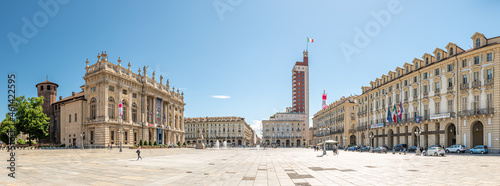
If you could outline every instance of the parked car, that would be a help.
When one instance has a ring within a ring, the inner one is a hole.
[[[416,152],[417,148],[417,146],[413,146],[409,148],[406,150],[409,152]]]
[[[397,145],[392,148],[397,152],[402,151],[405,149],[408,149],[408,145],[406,144],[397,144]]]
[[[357,150],[359,152],[369,152],[371,149],[371,147],[362,147]]]
[[[434,147],[427,148],[429,149],[427,150],[425,155],[440,156],[440,155],[443,156],[445,155],[445,150],[441,147],[436,146]]]
[[[466,149],[464,145],[458,144],[460,145],[453,145],[445,149],[446,154],[447,153],[454,152],[458,153],[462,152],[460,153],[465,153]]]
[[[352,146],[348,148],[347,151],[356,151],[358,148],[358,146]]]
[[[473,148],[468,151],[472,154],[475,153],[479,153],[484,154],[488,153],[488,147],[484,145],[478,145]]]
[[[387,151],[387,148],[383,146],[380,146],[378,147],[372,150],[374,151],[371,152],[376,153],[374,152],[383,153],[387,153],[388,149]]]
[[[441,145],[432,145],[427,149],[429,149],[433,147],[440,147],[444,149],[445,148]]]

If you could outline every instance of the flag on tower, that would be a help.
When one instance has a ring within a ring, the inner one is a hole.
[[[311,38],[307,37],[307,41],[313,43],[314,40]]]
[[[322,108],[325,109],[327,108],[327,96],[325,92],[322,94]]]

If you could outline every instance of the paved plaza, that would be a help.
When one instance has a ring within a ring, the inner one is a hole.
[[[500,184],[500,156],[494,155],[488,155],[450,154],[444,157],[423,157],[412,154],[406,155],[378,154],[341,151],[339,155],[334,156],[329,151],[327,156],[320,157],[321,152],[316,152],[311,149],[294,148],[282,149],[235,149],[221,150],[207,149],[203,150],[189,149],[143,149],[141,154],[144,160],[136,161],[136,150],[126,149],[121,153],[115,148],[111,150],[100,149],[84,150],[16,150],[16,179],[8,177],[9,170],[5,168],[1,169],[0,184],[5,185],[374,185],[459,184],[474,185],[478,184],[495,185]],[[9,157],[7,152],[1,150],[2,167],[9,166],[6,161]]]

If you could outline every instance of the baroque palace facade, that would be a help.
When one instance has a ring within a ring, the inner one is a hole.
[[[68,97],[51,103],[46,102],[52,106],[51,123],[51,140],[55,143],[76,146],[98,146],[117,145],[122,141],[124,146],[129,146],[137,144],[141,141],[151,141],[160,144],[175,144],[184,142],[184,95],[173,87],[170,89],[169,80],[164,86],[162,75],[159,83],[155,79],[155,72],[152,73],[152,79],[146,75],[147,66],[143,68],[143,75],[140,68],[137,75],[131,71],[129,62],[128,68],[122,67],[120,58],[117,65],[109,62],[106,53],[102,53],[97,56],[97,62],[89,67],[89,60],[86,61],[85,84],[79,88],[83,90]],[[38,91],[48,91],[41,88],[46,84],[56,88],[51,82],[44,82],[37,85]],[[122,105],[123,116],[119,115],[119,105]]]
[[[187,144],[195,144],[196,142],[197,136],[200,130],[204,138],[206,144],[213,146],[218,140],[221,146],[225,140],[230,145],[240,146],[241,145],[252,146],[256,144],[257,138],[252,128],[246,123],[245,118],[231,116],[233,117],[210,117],[188,118],[184,119],[186,135]]]
[[[350,144],[377,146],[382,145],[393,146],[397,144],[408,144],[408,146],[425,146],[437,145],[450,146],[456,144],[462,144],[469,148],[479,145],[488,145],[493,152],[500,152],[500,114],[495,114],[500,108],[500,95],[493,90],[499,90],[500,72],[500,37],[486,38],[482,33],[476,33],[471,37],[473,48],[465,50],[453,43],[449,43],[444,50],[439,48],[435,49],[432,54],[425,53],[420,60],[416,58],[410,63],[405,63],[402,68],[398,67],[394,70],[371,82],[369,86],[363,86],[361,95],[357,96],[356,101],[355,125],[344,131]],[[402,119],[395,122],[387,122],[388,107],[401,104],[403,108]],[[319,118],[313,121],[320,123],[325,121]],[[313,128],[317,132],[322,127],[318,126]]]

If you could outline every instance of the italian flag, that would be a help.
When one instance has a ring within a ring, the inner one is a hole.
[[[307,38],[307,42],[309,42],[313,43],[313,39],[308,37]]]

